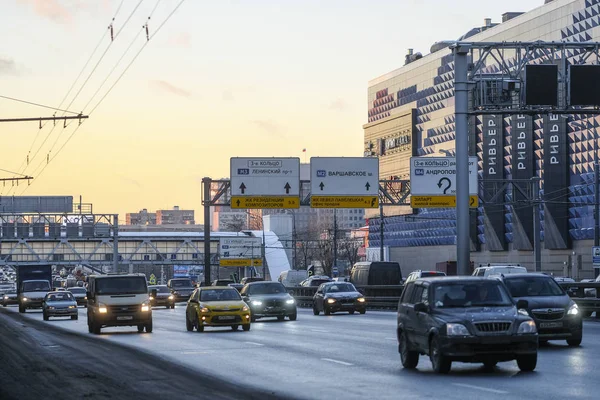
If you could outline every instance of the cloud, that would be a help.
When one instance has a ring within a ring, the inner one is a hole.
[[[69,9],[61,4],[59,0],[19,0],[20,3],[32,6],[34,11],[37,15],[51,20],[58,23],[70,24],[73,18],[73,16]]]
[[[284,136],[282,130],[282,128],[276,123],[272,121],[268,120],[253,120],[255,121],[250,121],[256,126],[270,135],[277,136]]]
[[[348,109],[348,105],[343,99],[339,98],[334,100],[330,103],[328,107],[330,110],[339,111],[345,111]]]
[[[152,85],[159,90],[165,92],[179,96],[185,97],[189,97],[193,94],[186,89],[180,88],[172,84],[162,80],[154,80],[150,81],[151,85]]]
[[[12,59],[0,56],[0,75],[18,75],[19,73],[19,69],[16,64],[14,60]]]
[[[191,37],[190,33],[186,32],[183,32],[171,35],[168,41],[168,44],[177,47],[190,48],[191,46]]]

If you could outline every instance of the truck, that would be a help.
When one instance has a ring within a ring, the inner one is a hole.
[[[100,334],[103,327],[126,326],[137,326],[137,331],[151,333],[153,329],[152,311],[146,278],[145,274],[128,274],[110,273],[106,275],[92,275],[88,277],[87,300],[87,321],[89,333]],[[151,294],[156,299],[156,289],[153,289]]]
[[[48,264],[32,264],[30,265],[21,265],[17,267],[17,297],[20,313],[25,313],[27,309],[42,308],[42,302],[48,292],[52,291],[51,283],[52,281],[52,266]]]

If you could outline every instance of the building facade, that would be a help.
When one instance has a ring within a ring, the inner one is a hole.
[[[155,225],[157,221],[156,213],[150,213],[147,209],[143,209],[136,213],[126,213],[126,225]]]
[[[593,202],[594,161],[598,159],[597,128],[600,118],[589,115],[572,115],[565,117],[538,115],[521,121],[517,115],[500,114],[492,117],[473,117],[469,124],[471,155],[479,157],[480,180],[524,178],[516,163],[523,145],[527,147],[525,158],[528,177],[541,177],[541,191],[544,204],[541,208],[542,227],[542,269],[556,274],[582,278],[592,277],[591,250],[594,229]],[[420,57],[409,54],[406,65],[370,82],[368,92],[368,122],[364,125],[365,156],[379,156],[381,179],[397,176],[401,179],[408,179],[410,156],[453,156],[456,136],[454,110],[454,58],[446,44],[438,43],[432,46],[430,54]],[[397,207],[386,211],[383,236],[377,215],[369,213],[369,246],[378,247],[383,237],[384,245],[390,247],[390,258],[406,263],[406,270],[434,268],[436,262],[455,260],[456,230],[456,214],[454,209],[414,209]],[[458,39],[471,42],[600,41],[600,0],[554,0],[524,14],[507,12],[498,24],[486,19],[482,26],[474,28]],[[503,205],[479,207],[471,216],[471,258],[475,264],[491,262],[518,262],[532,269],[532,231],[530,221],[533,211],[532,205],[519,203],[511,192],[505,192]],[[554,150],[550,132],[556,132],[564,155],[551,170],[550,153]],[[493,62],[485,67],[485,73],[494,74],[500,70]],[[567,62],[578,56],[575,50],[566,53]],[[491,126],[498,139],[491,144]],[[514,63],[510,53],[505,56],[508,64]],[[428,252],[426,246],[436,246],[436,252]],[[542,57],[538,55],[535,61],[542,62]],[[497,167],[490,170],[491,161]]]
[[[160,225],[175,224],[195,224],[194,214],[194,210],[181,210],[178,206],[174,206],[172,210],[156,210],[156,224]]]

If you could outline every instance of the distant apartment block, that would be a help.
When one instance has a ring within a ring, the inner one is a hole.
[[[147,209],[143,209],[136,213],[126,213],[126,225],[155,225],[157,222],[157,213],[149,213]]]
[[[195,224],[194,214],[194,210],[181,210],[178,206],[174,206],[173,210],[156,210],[156,224],[160,225],[181,224]]]

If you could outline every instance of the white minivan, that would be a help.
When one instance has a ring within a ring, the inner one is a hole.
[[[302,281],[308,278],[308,274],[306,270],[289,270],[281,272],[278,281],[286,287],[295,287],[299,286]]]
[[[518,264],[513,265],[507,264],[489,264],[486,266],[481,266],[475,269],[472,275],[475,276],[482,276],[484,277],[496,275],[504,275],[518,273],[526,273],[528,272],[526,268],[521,266]]]

